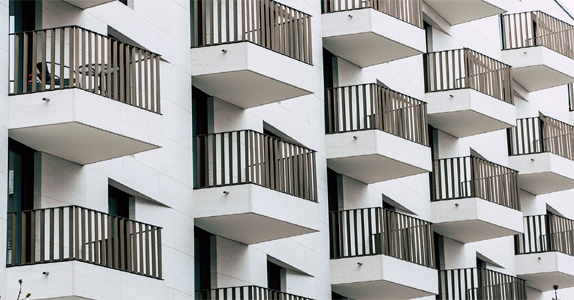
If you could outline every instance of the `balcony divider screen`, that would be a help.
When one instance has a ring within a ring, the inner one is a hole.
[[[371,8],[420,28],[423,28],[423,8],[421,0],[320,0],[322,3],[322,8],[324,13],[328,13],[366,8]]]
[[[573,59],[574,59],[574,26],[560,20],[540,11],[533,11],[501,15],[503,50],[515,49],[538,46],[543,46],[548,48]]]
[[[197,177],[196,188],[203,188],[252,183],[308,200],[317,201],[317,187],[315,151],[274,137],[249,130],[237,131],[195,136],[195,145],[197,153],[196,171]]]
[[[193,42],[193,47],[199,47],[248,41],[306,63],[312,64],[312,43],[311,16],[295,9],[272,0],[199,0],[193,2]]]
[[[161,113],[160,98],[160,55],[151,52],[77,26],[63,27],[15,33],[10,35],[10,57],[11,61],[10,76],[10,94],[21,94],[70,88],[77,88],[153,112]]]
[[[424,54],[425,78],[425,93],[462,89],[472,89],[500,100],[512,104],[514,104],[512,84],[511,67],[499,61],[467,48],[462,49],[450,50]]]
[[[518,172],[509,168],[496,164],[474,156],[465,157],[451,158],[435,160],[433,163],[433,171],[431,175],[432,184],[431,189],[431,201],[458,199],[476,197],[520,211],[518,176]]]
[[[124,271],[154,278],[162,278],[162,261],[161,228],[151,225],[84,208],[76,206],[65,206],[8,213],[8,222],[12,222],[12,248],[7,254],[7,267],[55,262],[72,261],[80,261]],[[22,255],[15,255],[19,251]],[[19,240],[17,235],[21,235]]]
[[[443,300],[526,300],[526,284],[525,280],[512,276],[498,272],[482,268],[468,268],[464,269],[443,270],[439,271],[439,294],[436,299]]]
[[[196,299],[201,300],[223,299],[236,300],[242,299],[267,300],[313,300],[313,299],[295,295],[279,291],[252,285],[247,286],[230,287],[200,290],[196,291]]]
[[[546,116],[540,117],[518,119],[516,127],[507,129],[507,134],[509,150],[509,155],[522,155],[549,152],[574,161],[574,126]]]
[[[331,259],[355,257],[371,255],[386,255],[431,268],[435,268],[435,256],[432,223],[412,217],[379,207],[330,212]]]
[[[515,246],[516,254],[523,254],[555,251],[574,256],[574,221],[557,215],[536,215],[534,216],[528,216],[524,217],[524,233],[515,236]]]
[[[425,102],[416,99],[381,86],[376,84],[363,84],[350,86],[331,88],[326,89],[327,121],[327,134],[362,130],[377,129],[428,147],[428,132],[427,107]]]

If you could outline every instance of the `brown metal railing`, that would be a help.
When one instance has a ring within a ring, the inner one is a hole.
[[[540,153],[547,152],[553,153],[574,161],[574,126],[546,116],[540,117],[518,119],[516,127],[507,129],[507,134],[509,150],[509,155],[519,155]]]
[[[196,160],[196,188],[205,188],[221,186],[252,183],[308,200],[317,201],[317,184],[315,151],[277,138],[250,130],[237,131],[195,136],[195,145],[197,153]]]
[[[410,262],[433,268],[435,267],[435,257],[432,224],[426,221],[378,207],[370,208],[336,211],[330,213],[330,224],[331,258],[335,259],[371,255],[386,255]]]
[[[252,300],[313,300],[313,299],[295,295],[279,291],[253,285],[247,286],[232,287],[201,290],[196,291],[196,299],[201,300],[214,300],[218,299],[237,300],[249,299]]]
[[[439,300],[526,300],[526,284],[525,280],[512,276],[498,272],[482,268],[468,268],[464,269],[443,270],[439,271],[439,293],[435,299]]]
[[[312,64],[312,45],[311,16],[307,14],[272,0],[199,0],[192,3],[193,12],[192,47],[198,47],[247,41],[277,52],[306,63]]]
[[[472,89],[511,104],[514,104],[512,86],[511,67],[499,61],[467,48],[452,50],[428,53],[423,56],[425,71],[425,93],[461,89]]]
[[[161,113],[160,97],[160,55],[151,52],[77,26],[63,27],[15,33],[10,35],[10,40],[12,67],[10,71],[10,94],[21,94],[69,88],[77,88],[153,112]]]
[[[363,84],[350,86],[331,88],[326,89],[327,121],[327,134],[361,130],[378,129],[417,143],[428,146],[427,106],[425,102],[416,99],[381,86],[376,84]]]
[[[423,29],[423,8],[421,0],[321,0],[323,13],[327,13],[352,10],[366,8],[371,8],[403,21]]]
[[[570,83],[572,84],[568,84],[568,93],[569,105],[569,109],[570,111],[574,111],[574,83]]]
[[[474,156],[462,157],[441,159],[433,161],[433,172],[430,174],[432,183],[431,190],[432,201],[456,199],[476,197],[501,205],[514,209],[520,210],[518,177],[518,172],[509,168],[496,164]]]
[[[538,46],[543,46],[574,59],[574,26],[560,20],[540,11],[518,13],[501,15],[502,33],[503,41],[502,46],[503,50],[514,49]]]
[[[524,217],[524,233],[515,236],[515,248],[516,254],[522,254],[546,252],[556,251],[564,253],[569,255],[574,256],[574,221],[560,216],[547,214],[549,215],[537,215]]]
[[[81,261],[154,278],[162,278],[162,257],[161,232],[162,228],[77,206],[59,207],[8,213],[7,267],[35,264],[68,261]]]

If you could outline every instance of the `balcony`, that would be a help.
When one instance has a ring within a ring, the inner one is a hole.
[[[508,4],[503,0],[481,0],[459,1],[429,0],[423,0],[445,20],[451,25],[455,25],[472,21],[500,14],[501,14],[507,11],[503,8]]]
[[[574,82],[574,26],[553,17],[540,11],[527,12],[503,15],[501,19],[503,42],[502,53],[503,61],[513,67],[513,78],[529,92],[535,91]]]
[[[162,277],[162,228],[77,206],[65,206],[8,213],[7,220],[7,277],[15,282],[20,278],[27,278],[41,294],[34,294],[39,298],[57,298],[75,295],[89,298],[94,294],[102,295],[101,285],[96,283],[110,280],[115,281],[105,288],[116,291],[120,282],[137,282],[146,286],[158,286]],[[49,277],[40,274],[49,270],[54,270]]]
[[[11,55],[9,111],[9,133],[10,137],[30,147],[83,165],[159,148],[162,141],[159,68],[161,56],[75,26],[16,33],[10,36]]]
[[[63,1],[82,9],[86,9],[95,6],[115,1],[116,0],[63,0]]]
[[[428,146],[428,131],[426,109],[426,103],[375,84],[364,84],[352,86],[326,89],[327,121],[327,132],[326,141],[328,166],[336,172],[366,183],[371,183],[408,176],[429,172],[431,167],[430,150]]]
[[[366,67],[412,56],[424,53],[426,49],[425,42],[425,33],[423,29],[422,4],[421,0],[405,1],[399,0],[377,1],[342,0],[344,1],[323,1],[322,29],[323,37],[323,46],[334,54],[360,67]]]
[[[346,297],[356,299],[408,299],[436,295],[437,291],[438,274],[435,268],[435,258],[432,225],[428,222],[379,207],[339,211],[330,213],[331,265],[331,282],[333,291]]]
[[[526,285],[524,280],[519,278],[498,272],[482,268],[467,268],[463,269],[441,270],[439,277],[439,288],[440,292],[437,298],[439,300],[448,300],[452,299],[463,300],[473,300],[477,299],[492,300],[527,300]]]
[[[209,95],[219,98],[245,109],[295,97],[311,94],[313,89],[312,45],[311,16],[287,6],[271,0],[230,2],[230,0],[220,1],[193,1],[192,30],[192,79],[194,85]]]
[[[509,150],[509,165],[520,172],[520,187],[533,194],[537,195],[555,192],[574,188],[574,126],[568,124],[546,116],[521,119],[516,121],[516,127],[507,130]]]
[[[196,291],[196,295],[195,299],[200,300],[224,299],[235,300],[251,299],[288,300],[314,300],[310,298],[299,296],[254,285],[246,286],[230,287]]]
[[[528,286],[532,287],[541,291],[548,291],[553,290],[553,285],[559,285],[560,288],[565,288],[574,287],[574,221],[560,216],[548,214],[549,215],[537,215],[524,217],[524,234],[515,236],[516,263],[517,276],[527,280]]]
[[[477,157],[463,157],[435,160],[431,177],[431,201],[432,221],[436,232],[440,234],[463,243],[467,243],[513,235],[522,232],[522,214],[520,210],[518,179],[518,172],[500,165],[495,164]]]
[[[493,59],[470,49],[460,49],[428,53],[423,56],[425,69],[425,99],[428,103],[428,118],[431,125],[436,128],[457,137],[465,137],[512,127],[515,121],[515,110],[513,96],[511,70],[510,66]],[[470,1],[458,1],[466,3]]]
[[[315,152],[307,148],[250,130],[201,135],[195,138],[196,160],[194,201],[195,225],[214,234],[247,244],[251,244],[299,235],[318,231],[319,225]]]

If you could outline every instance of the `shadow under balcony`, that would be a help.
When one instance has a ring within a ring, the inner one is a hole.
[[[328,167],[337,172],[365,183],[371,183],[429,172],[431,168],[431,154],[428,145],[428,131],[426,109],[426,103],[375,84],[364,84],[351,86],[326,89],[327,125],[326,146]]]
[[[433,0],[423,0],[445,20],[451,25],[455,25],[472,21],[504,13],[508,10],[505,9],[508,3],[504,0],[475,0],[455,1]]]
[[[439,300],[449,300],[453,299],[462,300],[488,299],[505,300],[522,300],[527,299],[526,286],[525,280],[509,275],[483,268],[467,268],[463,269],[459,269],[443,270],[439,271],[439,294],[436,299]]]
[[[523,87],[530,92],[574,82],[574,26],[560,20],[540,11],[526,12],[502,15],[501,20],[503,43],[502,60],[513,67],[513,78]]]
[[[311,16],[287,6],[271,0],[243,1],[228,6],[226,1],[193,1],[192,30],[192,63],[191,67],[193,85],[208,94],[245,109],[305,95],[312,94],[315,73],[312,64],[312,45]]]
[[[432,225],[428,222],[379,207],[330,212],[331,267],[331,283],[333,291],[346,297],[357,299],[408,299],[434,295],[438,293],[437,287],[438,279],[437,272],[435,268],[435,254]]]
[[[425,32],[423,28],[422,0],[400,2],[402,5],[389,4],[389,2],[344,0],[342,1],[322,1],[322,24],[323,46],[332,53],[360,67],[366,67],[412,56],[425,53]]]
[[[284,292],[253,285],[248,286],[228,287],[205,290],[197,290],[195,299],[200,300],[225,299],[232,300],[255,299],[284,300],[313,300],[313,299]]]
[[[477,157],[470,156],[435,160],[431,177],[431,204],[432,220],[435,232],[463,243],[467,243],[513,235],[522,232],[522,213],[520,209],[518,179],[518,172],[500,165],[495,164]]]
[[[557,285],[561,288],[565,288],[574,287],[574,221],[557,215],[537,215],[524,217],[524,233],[520,235],[515,235],[516,267],[517,276],[526,280],[529,286],[542,291],[548,291],[553,290],[553,285]]]
[[[513,96],[511,70],[510,66],[493,59],[470,49],[459,49],[428,53],[423,56],[425,71],[425,99],[428,104],[428,116],[429,124],[438,129],[459,138],[508,128],[513,126],[516,117]]]
[[[137,285],[142,291],[163,287],[162,276],[162,228],[77,206],[66,206],[7,213],[7,281],[14,282],[23,277],[27,285],[32,285],[38,293],[34,292],[34,297],[41,299],[71,299],[79,297],[93,298],[94,294],[106,298],[113,298],[120,294],[123,286]],[[9,289],[17,294],[17,285]],[[49,275],[42,273],[47,271],[51,271]]]
[[[115,1],[117,0],[62,0],[81,9],[86,9],[95,6]]]
[[[9,137],[37,150],[83,165],[160,148],[162,137],[159,66],[161,56],[76,26],[16,33],[10,36],[11,56],[9,111]]]
[[[519,171],[520,181],[520,188],[537,195],[555,192],[574,188],[574,126],[546,116],[518,119],[515,127],[507,130],[507,134],[509,150],[509,163],[511,167]]]
[[[249,130],[195,136],[196,159],[194,201],[194,211],[195,225],[209,232],[246,244],[251,244],[315,232],[319,230],[319,224],[315,151],[277,138]]]

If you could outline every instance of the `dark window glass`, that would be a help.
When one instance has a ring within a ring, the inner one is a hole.
[[[194,244],[195,261],[194,265],[195,269],[195,285],[196,289],[200,290],[211,289],[211,240],[212,234],[197,227],[195,227],[194,240]]]
[[[281,291],[281,267],[273,263],[268,261],[267,264],[267,272],[268,284],[268,288],[274,290]]]
[[[129,202],[131,195],[128,194],[112,186],[108,186],[108,212],[109,214],[125,218],[129,218]]]

